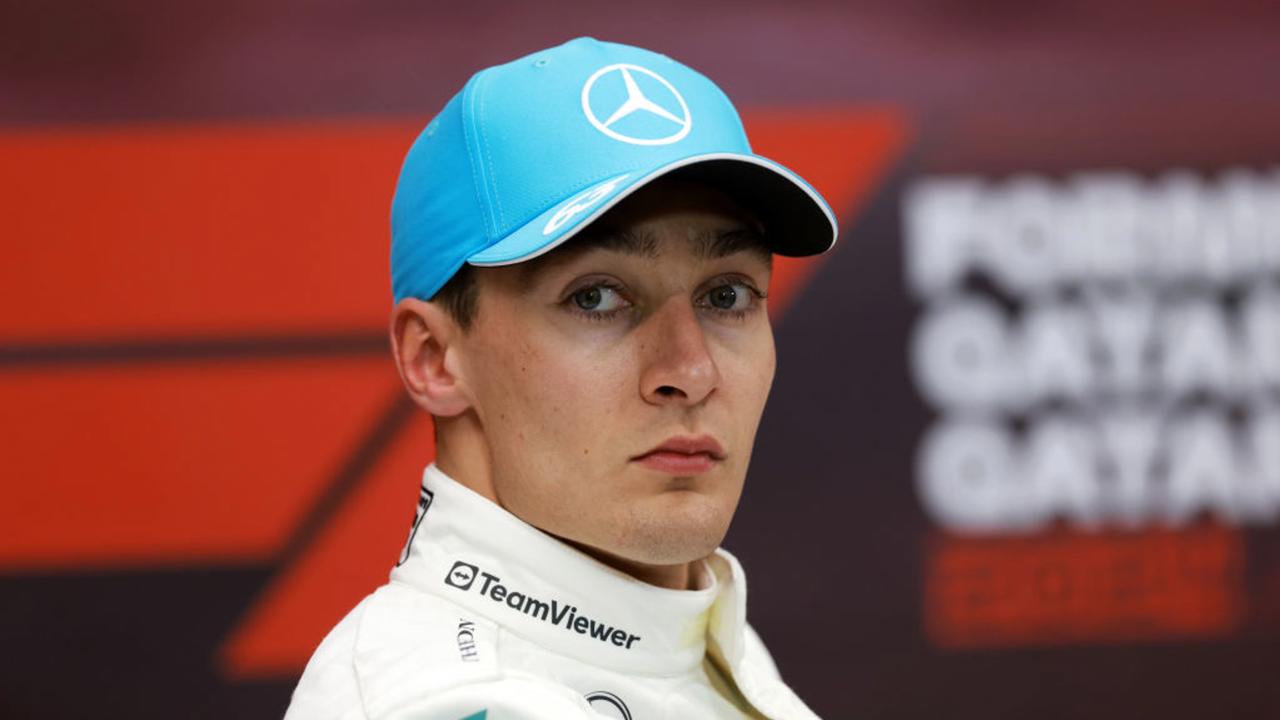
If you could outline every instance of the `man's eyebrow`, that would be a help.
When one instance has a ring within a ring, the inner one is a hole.
[[[588,251],[600,249],[653,260],[658,257],[658,239],[650,232],[638,232],[631,228],[599,227],[586,231],[549,255],[518,265],[521,284],[527,288],[538,273],[550,263],[560,264]],[[752,227],[736,227],[728,230],[703,232],[693,239],[691,250],[695,257],[702,260],[726,257],[744,251],[757,253],[771,264],[772,254],[762,234]]]
[[[658,257],[658,240],[650,233],[638,233],[629,228],[615,228],[607,227],[594,227],[582,233],[550,254],[518,265],[521,284],[526,289],[532,284],[536,276],[549,265],[559,265],[591,250],[602,249],[645,258],[652,259]]]
[[[744,251],[755,251],[768,257],[771,253],[763,235],[752,227],[736,227],[726,230],[707,230],[693,238],[691,250],[695,257],[702,260],[726,257]],[[580,240],[569,245],[567,249],[578,252],[595,249],[602,249],[650,259],[658,256],[658,241],[652,233],[636,231],[630,228],[602,228],[585,233]]]
[[[692,251],[698,259],[710,259],[726,257],[744,251],[756,252],[768,259],[772,254],[763,235],[754,228],[740,227],[722,231],[706,231],[694,239]]]
[[[658,241],[652,233],[636,231],[629,228],[617,228],[605,227],[586,231],[580,241],[570,244],[571,249],[583,251],[594,249],[602,249],[650,259],[656,258],[658,254]]]

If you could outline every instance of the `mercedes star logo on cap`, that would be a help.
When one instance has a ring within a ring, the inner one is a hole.
[[[635,145],[667,145],[683,139],[691,130],[692,118],[684,98],[669,81],[649,69],[633,64],[613,64],[597,70],[584,84],[582,92],[582,107],[587,118],[595,128],[615,140]],[[625,85],[626,99],[621,104],[610,108],[603,122],[596,112],[592,94],[603,79],[616,77]],[[613,125],[637,113],[641,113],[661,119],[662,130],[650,137],[620,132]],[[646,79],[644,83],[651,86],[650,92],[659,91],[661,103],[657,102],[642,90],[636,75]]]

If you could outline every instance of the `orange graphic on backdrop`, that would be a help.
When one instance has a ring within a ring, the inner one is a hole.
[[[928,544],[925,565],[925,622],[930,637],[937,645],[953,648],[1075,643],[1124,642],[1153,639],[1221,636],[1236,629],[1244,611],[1244,541],[1237,529],[1207,525],[1186,530],[1156,529],[1091,533],[1063,530],[1033,536],[976,538],[938,533]]]

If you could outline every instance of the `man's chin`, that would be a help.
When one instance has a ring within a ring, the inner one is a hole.
[[[707,509],[686,507],[683,512],[669,512],[637,522],[633,522],[606,537],[583,540],[561,537],[563,541],[606,564],[635,575],[637,570],[680,566],[706,558],[716,550],[727,532],[728,523],[721,513],[708,514]]]
[[[652,513],[634,523],[624,535],[625,541],[617,553],[632,561],[655,565],[672,565],[700,560],[711,554],[719,545],[727,532],[732,510],[726,511],[716,499],[694,492],[671,492],[657,499]]]

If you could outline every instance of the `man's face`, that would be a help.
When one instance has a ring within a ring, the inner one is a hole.
[[[629,562],[673,565],[706,556],[721,542],[740,496],[756,432],[774,373],[776,352],[763,298],[771,270],[752,217],[715,190],[688,183],[660,180],[622,203],[565,246],[529,263],[478,271],[479,309],[471,327],[457,342],[458,357],[486,447],[494,492],[500,505],[543,531]]]

